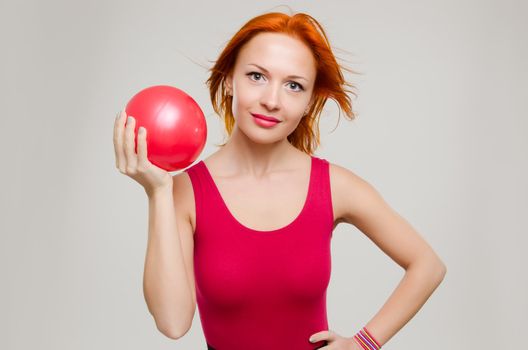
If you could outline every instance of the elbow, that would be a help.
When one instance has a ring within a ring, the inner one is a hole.
[[[187,313],[183,313],[179,311],[168,313],[155,313],[151,311],[151,307],[149,310],[154,320],[156,327],[160,333],[171,339],[177,340],[183,337],[191,328],[194,314],[195,305],[193,302],[191,312]]]
[[[420,271],[421,276],[428,279],[429,281],[437,286],[443,281],[447,272],[447,268],[445,264],[438,256],[434,255],[429,256],[419,260],[415,263],[410,266],[410,270]]]
[[[447,272],[447,267],[444,262],[443,263],[440,259],[439,264],[439,270],[440,268],[439,275],[439,281],[442,282],[445,277],[445,276]]]
[[[191,326],[180,326],[164,324],[156,322],[156,326],[159,331],[168,338],[176,340],[181,338],[189,331],[190,327]]]
[[[181,338],[187,333],[188,329],[182,330],[178,328],[174,327],[163,327],[157,326],[158,329],[162,334],[171,339],[176,340]]]
[[[441,259],[437,258],[436,258],[432,264],[432,267],[430,267],[431,274],[434,278],[438,285],[443,281],[447,272],[447,268],[445,264]]]

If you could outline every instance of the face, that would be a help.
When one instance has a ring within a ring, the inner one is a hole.
[[[284,139],[295,130],[310,104],[316,76],[316,63],[312,53],[306,45],[299,40],[283,34],[271,33],[260,33],[245,44],[239,52],[233,71],[225,80],[226,88],[233,94],[232,109],[236,124],[234,132],[237,128],[249,137],[260,143],[276,142]],[[266,117],[278,120],[278,122],[265,121]]]

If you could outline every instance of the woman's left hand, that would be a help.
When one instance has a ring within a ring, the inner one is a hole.
[[[313,334],[310,338],[312,343],[325,340],[327,341],[327,345],[317,349],[324,350],[363,350],[361,346],[352,338],[343,337],[331,330],[326,330]]]

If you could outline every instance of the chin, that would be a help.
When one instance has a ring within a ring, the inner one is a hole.
[[[257,126],[257,128],[251,128],[248,130],[244,130],[240,129],[239,131],[248,139],[252,142],[258,144],[271,144],[278,143],[287,138],[288,135],[284,134],[276,130],[270,131],[272,130],[259,130]]]
[[[281,137],[280,135],[279,137],[275,136],[274,137],[262,135],[247,135],[248,139],[257,144],[263,144],[261,145],[268,144],[273,144],[281,142],[283,139],[287,137],[288,136]]]

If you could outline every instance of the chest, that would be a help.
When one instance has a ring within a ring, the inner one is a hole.
[[[303,209],[309,193],[309,174],[286,174],[263,180],[218,178],[214,179],[217,190],[232,217],[246,227],[257,230],[266,231],[275,230],[289,224],[297,218]]]
[[[220,195],[230,215],[243,225],[249,228],[262,231],[270,231],[286,226],[296,219],[303,209],[307,200],[310,178],[307,176],[301,180],[291,181],[277,179],[259,182],[247,180],[214,178],[216,189]],[[332,174],[330,174],[331,188],[331,199],[334,221],[334,229],[340,222],[341,203],[338,191],[332,183]],[[193,230],[196,226],[196,215],[194,201],[189,201],[189,205],[186,206]]]

